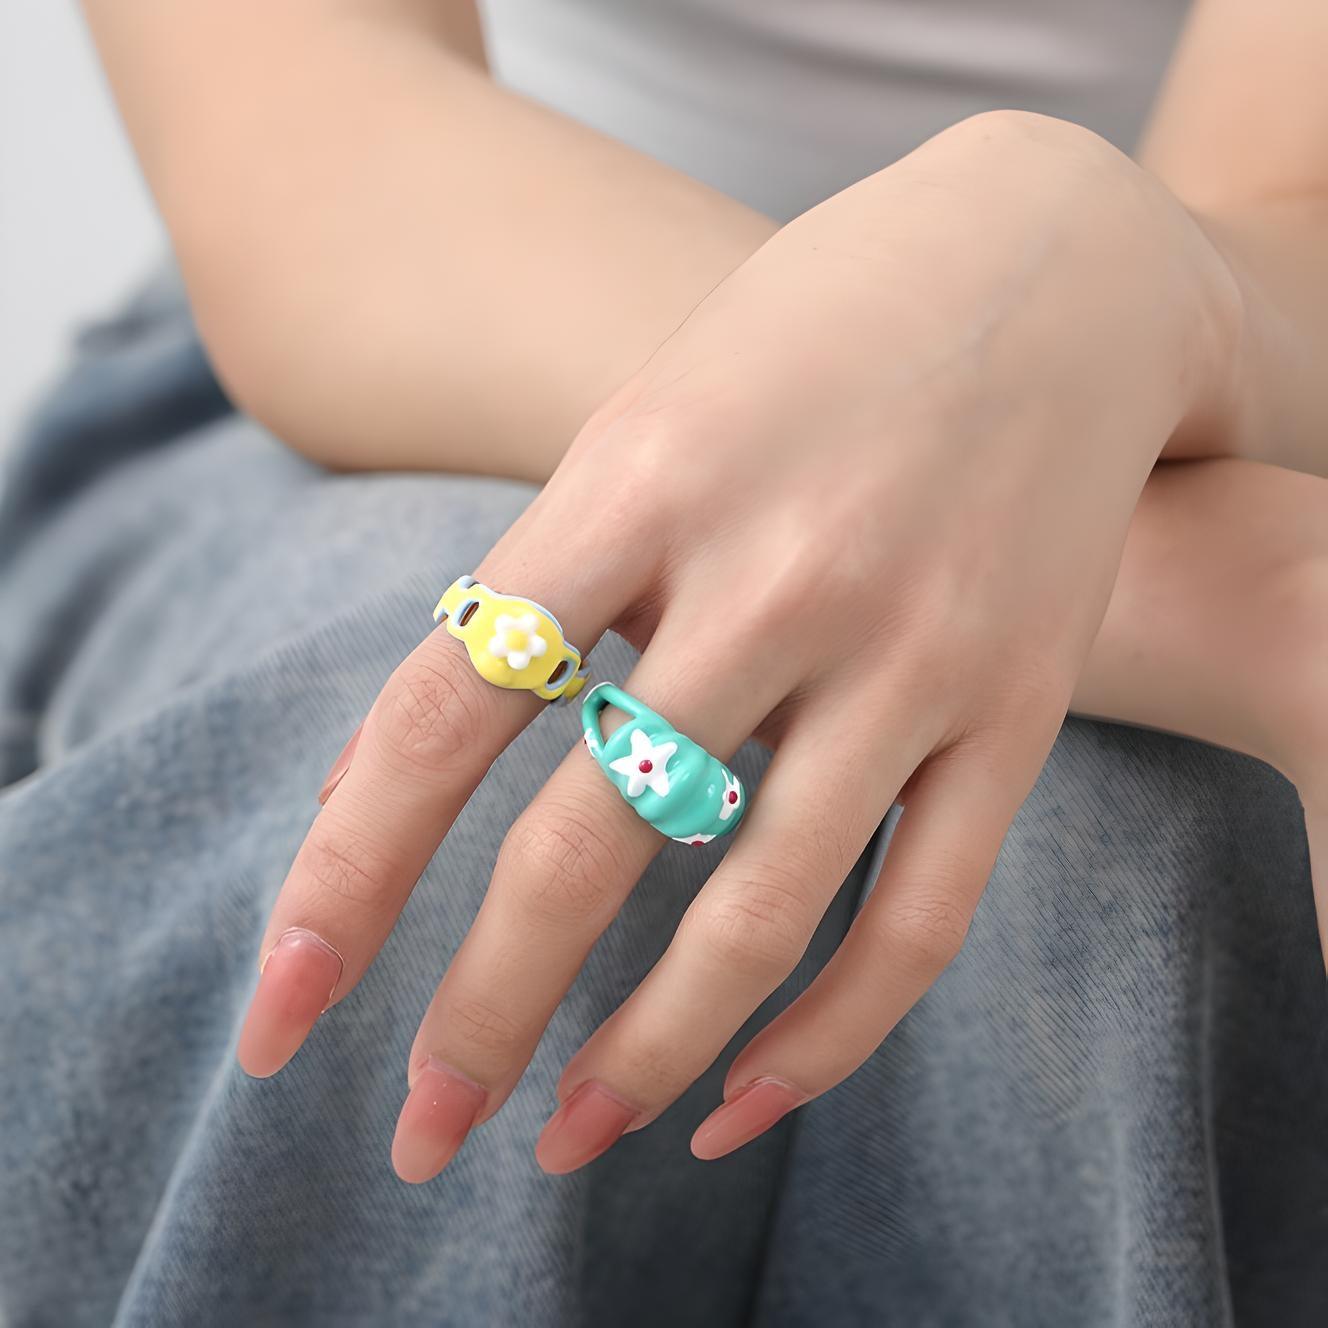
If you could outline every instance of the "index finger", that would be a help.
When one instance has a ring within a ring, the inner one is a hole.
[[[495,687],[477,673],[464,645],[440,626],[393,673],[366,717],[351,765],[313,823],[276,900],[263,941],[260,982],[240,1036],[237,1055],[245,1071],[261,1078],[277,1072],[296,1052],[322,1011],[353,989],[384,942],[422,871],[495,758],[546,703],[529,693]],[[592,642],[621,613],[635,588],[617,559],[576,558],[564,541],[564,555],[537,559],[522,554],[541,546],[557,548],[557,541],[540,541],[533,529],[507,554],[500,545],[481,568],[480,580],[566,611],[566,639]]]

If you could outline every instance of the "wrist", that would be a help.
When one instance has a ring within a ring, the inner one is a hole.
[[[1328,337],[1328,198],[1292,196],[1278,199],[1237,201],[1195,218],[1226,265],[1238,293],[1242,312],[1238,345],[1230,363],[1223,445],[1230,454],[1321,475],[1328,474],[1324,443],[1328,406],[1322,370],[1323,350]]]
[[[1163,183],[1099,135],[1072,122],[1022,112],[1002,111],[977,115],[944,132],[913,156],[929,155],[929,175],[954,169],[982,226],[981,242],[1018,257],[1026,276],[1020,318],[1046,353],[1046,337],[1069,338],[1097,386],[1068,373],[1061,381],[1095,410],[1101,400],[1118,418],[1122,445],[1139,448],[1141,464],[1183,457],[1225,455],[1234,451],[1233,397],[1245,328],[1244,292],[1225,253],[1209,230]]]
[[[1155,361],[1153,369],[1162,373],[1163,390],[1170,381],[1173,424],[1156,458],[1166,462],[1238,455],[1239,397],[1247,319],[1246,294],[1228,258],[1202,219],[1183,204],[1158,178],[1122,155],[1118,159],[1129,177],[1120,187],[1143,198],[1143,209],[1133,318],[1152,325],[1157,336],[1139,336],[1138,323],[1122,334]]]
[[[1171,213],[1178,247],[1173,262],[1179,290],[1191,310],[1193,333],[1180,351],[1178,378],[1184,394],[1184,409],[1177,426],[1163,448],[1159,459],[1178,460],[1244,456],[1255,460],[1241,444],[1248,432],[1242,425],[1247,415],[1248,349],[1250,314],[1249,292],[1210,218],[1189,210],[1158,181],[1155,186],[1165,197],[1163,204]]]

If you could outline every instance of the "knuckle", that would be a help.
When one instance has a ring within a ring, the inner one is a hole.
[[[1015,763],[1022,765],[1026,753],[1037,752],[1041,758],[1054,740],[1070,706],[1075,680],[1074,671],[1057,659],[1051,648],[1044,652],[994,647],[984,652],[975,647],[963,653],[970,659],[983,660],[984,676],[979,678],[975,668],[966,668],[960,680],[962,689],[978,700],[960,718],[952,720],[947,739],[957,755],[971,761],[997,779]],[[945,676],[937,669],[932,677]]]
[[[687,1051],[701,1063],[689,1064],[676,1042],[655,1037],[642,1039],[633,1038],[626,1044],[615,1049],[613,1060],[613,1081],[622,1085],[638,1103],[662,1105],[672,1101],[688,1087],[709,1061],[700,1051],[703,1043],[690,1044]]]
[[[1000,135],[1027,136],[1036,131],[1044,117],[1032,112],[1008,108],[993,108],[978,112],[958,122],[953,128],[957,131],[970,131],[984,138]]]
[[[710,493],[707,468],[685,463],[707,455],[717,447],[728,446],[734,436],[751,436],[760,425],[756,410],[737,395],[696,394],[681,386],[681,379],[665,370],[645,373],[629,389],[629,399],[614,404],[595,422],[590,434],[594,447],[612,456],[616,487],[624,498],[618,506],[659,521],[658,529],[668,530],[697,510],[705,510]]]
[[[506,1014],[489,1003],[475,998],[462,998],[448,1007],[447,1026],[450,1033],[469,1049],[499,1059],[512,1058],[524,1046],[525,1036],[519,1024]]]
[[[685,432],[673,418],[677,410],[659,400],[639,397],[627,405],[613,399],[588,422],[577,439],[576,448],[599,460],[611,459],[615,476],[615,484],[625,501],[616,505],[648,516],[661,501],[668,502],[679,485],[678,449],[684,442]]]
[[[805,630],[805,616],[809,605],[825,601],[827,597],[823,577],[796,554],[785,554],[780,564],[770,565],[779,556],[772,551],[770,558],[762,559],[762,577],[745,581],[729,596],[733,607],[728,617],[727,629],[740,640],[764,641],[787,638],[791,633]]]
[[[1013,723],[1020,724],[1039,714],[1063,712],[1068,707],[1079,669],[1077,660],[1061,657],[1065,652],[1049,641],[1044,649],[1025,653],[1011,660],[1003,670],[1003,685],[997,690],[1003,703],[1002,710],[1013,717]]]
[[[614,906],[614,884],[624,875],[625,865],[621,852],[585,811],[564,805],[556,809],[547,808],[520,818],[510,830],[500,853],[500,869],[526,909],[543,919],[585,921],[601,917]]]
[[[693,452],[697,441],[673,421],[653,420],[635,423],[621,452],[615,453],[616,485],[620,486],[621,497],[609,527],[609,545],[622,557],[639,566],[649,546],[655,570],[666,564],[676,551],[681,532],[692,528],[698,512],[704,511],[704,495],[695,474],[697,466],[679,466],[679,456]]]
[[[622,468],[622,479],[630,493],[642,496],[671,492],[673,485],[669,481],[676,472],[679,429],[670,421],[658,415],[654,417],[636,417],[626,422],[621,434],[614,442],[622,448],[617,459]]]
[[[890,911],[888,921],[888,946],[908,966],[927,973],[939,973],[957,957],[966,939],[970,918],[962,907],[944,894],[932,893],[898,901]]]
[[[411,764],[434,767],[481,737],[485,721],[484,704],[467,663],[457,652],[440,650],[433,659],[412,658],[399,668],[388,683],[378,709],[378,736],[388,753]]]
[[[1063,119],[1024,109],[1010,108],[996,108],[981,111],[955,123],[945,132],[957,138],[975,138],[981,142],[1021,142],[1062,153],[1069,149],[1085,154],[1104,154],[1108,145],[1102,137],[1085,127]]]
[[[703,894],[695,912],[694,927],[722,970],[773,982],[781,981],[797,964],[816,924],[801,888],[789,880],[786,868],[769,871],[754,871],[738,880],[732,880],[710,900]]]
[[[334,836],[314,831],[301,850],[301,865],[307,876],[319,890],[347,904],[362,907],[373,903],[381,894],[388,871],[388,865],[380,855],[366,848],[362,842],[344,835]]]

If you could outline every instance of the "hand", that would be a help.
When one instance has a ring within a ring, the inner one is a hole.
[[[626,687],[721,759],[755,732],[777,752],[728,855],[696,898],[662,960],[569,1063],[536,1155],[548,1171],[570,1171],[659,1114],[710,1062],[798,960],[821,914],[893,802],[907,801],[880,882],[813,987],[737,1057],[719,1110],[696,1134],[697,1155],[717,1157],[854,1071],[958,950],[1006,828],[1045,760],[1106,607],[1135,502],[1162,447],[1212,415],[1234,329],[1223,270],[1188,215],[1136,166],[1084,130],[1035,117],[1001,114],[967,122],[785,227],[717,289],[584,429],[546,489],[475,572],[483,583],[548,604],[583,646],[613,626],[645,651]],[[250,1073],[274,1073],[298,1047],[323,1006],[351,991],[383,941],[421,870],[487,767],[539,705],[481,682],[452,638],[436,631],[396,671],[367,717],[350,766],[309,833],[277,901],[263,946],[268,963],[239,1045]],[[393,1161],[406,1180],[429,1178],[512,1090],[559,999],[660,842],[577,749],[509,831],[485,902],[419,1027]]]

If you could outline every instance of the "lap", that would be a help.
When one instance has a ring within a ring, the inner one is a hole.
[[[381,958],[359,989],[321,1022],[307,1049],[274,1081],[250,1082],[233,1065],[233,1046],[267,910],[313,813],[321,775],[392,669],[427,629],[437,589],[474,564],[531,497],[525,486],[446,477],[333,476],[293,460],[251,424],[229,419],[101,478],[53,517],[24,558],[59,549],[58,577],[11,603],[28,613],[29,656],[50,659],[32,774],[0,796],[0,988],[6,1080],[21,1082],[0,1148],[11,1215],[0,1226],[0,1281],[20,1323],[42,1306],[60,1322],[106,1323],[118,1301],[125,1322],[247,1322],[529,1324],[575,1322],[597,1306],[614,1318],[642,1292],[661,1232],[682,1241],[667,1275],[671,1307],[709,1322],[732,1321],[747,1299],[782,1140],[772,1138],[735,1169],[665,1165],[685,1156],[689,1123],[719,1091],[713,1074],[664,1124],[623,1141],[613,1167],[555,1182],[537,1171],[531,1151],[564,1061],[646,972],[705,874],[710,850],[663,855],[587,965],[512,1102],[471,1141],[444,1181],[413,1191],[392,1176],[387,1154],[414,1028],[449,957],[476,911],[505,828],[581,735],[575,708],[550,708],[496,765],[425,875]],[[631,651],[613,638],[596,650],[597,668],[614,677],[630,669]],[[95,530],[102,550],[67,545],[68,530]],[[721,1249],[732,1278],[701,1276]],[[738,762],[756,780],[763,759],[751,749]],[[71,1254],[86,1271],[75,1288],[66,1277]],[[120,574],[105,585],[108,549]],[[60,634],[80,604],[79,630]]]
[[[0,794],[0,1050],[5,1068],[0,1291],[15,1322],[176,1322],[552,1324],[584,1321],[821,1323],[1221,1322],[1235,1301],[1243,1322],[1296,1323],[1328,1300],[1317,1257],[1325,1236],[1323,997],[1295,794],[1258,763],[1168,737],[1070,720],[1008,839],[963,955],[878,1054],[851,1081],[722,1164],[693,1162],[685,1140],[720,1090],[715,1072],[659,1121],[572,1178],[544,1178],[530,1155],[563,1062],[654,962],[714,855],[666,850],[596,950],[511,1103],[473,1138],[441,1181],[411,1190],[392,1178],[386,1156],[414,1026],[483,892],[503,831],[580,733],[573,710],[550,709],[498,763],[426,873],[380,961],[280,1077],[255,1084],[234,1069],[232,1050],[267,909],[313,813],[318,780],[392,668],[423,634],[436,589],[477,562],[531,495],[519,485],[436,476],[331,476],[291,457],[257,429],[232,417],[98,477],[50,510],[9,561],[0,610],[24,644],[0,656],[0,697],[29,728],[32,775]],[[849,919],[862,873],[849,882],[781,1003],[814,971]],[[624,677],[631,652],[612,637],[592,657],[598,676]],[[743,773],[759,779],[761,754],[741,754]]]
[[[1328,1312],[1328,1168],[1317,1140],[1328,1111],[1328,1001],[1318,949],[1300,807],[1292,788],[1266,767],[1237,755],[1170,736],[1069,719],[1007,838],[962,953],[928,995],[853,1079],[803,1110],[773,1232],[762,1293],[762,1325],[871,1322],[887,1302],[900,1324],[1312,1324]],[[836,1271],[818,1284],[802,1274],[816,1264]]]

